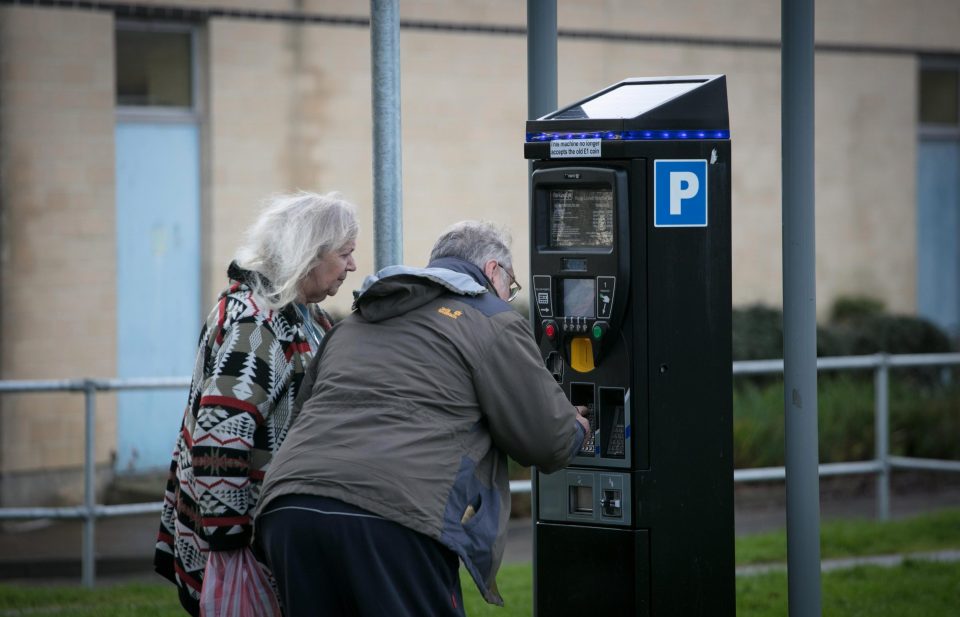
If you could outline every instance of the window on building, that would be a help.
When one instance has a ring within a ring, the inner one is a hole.
[[[140,29],[133,27],[121,27],[116,30],[116,105],[123,107],[145,107],[190,108],[194,104],[193,35],[190,30]]]
[[[935,66],[921,69],[920,76],[919,107],[920,123],[926,125],[936,125],[955,126],[960,125],[960,67]]]

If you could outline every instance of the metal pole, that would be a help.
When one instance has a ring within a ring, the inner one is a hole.
[[[527,94],[528,104],[527,119],[536,119],[556,109],[557,105],[557,15],[556,0],[527,0]],[[536,529],[538,496],[535,482],[531,482],[531,501],[532,523],[534,527],[533,540],[533,558],[536,563],[538,550]],[[533,615],[540,616],[536,590],[533,599]],[[538,473],[536,467],[530,467],[531,479]],[[534,566],[534,590],[539,586]],[[533,161],[528,163],[528,172],[532,173]]]
[[[374,218],[375,269],[402,263],[402,205],[400,81],[399,40],[399,13],[398,0],[371,0],[371,52],[372,74]]]
[[[84,463],[84,522],[82,546],[82,585],[87,588],[93,588],[95,583],[95,398],[96,394],[95,385],[92,381],[87,380],[84,385],[85,414],[84,419],[85,446]]]
[[[536,119],[556,109],[557,105],[557,17],[556,0],[527,0],[527,39],[528,119]]]
[[[819,487],[818,466],[815,269],[814,118],[814,0],[782,0],[782,175],[784,314],[784,407],[785,411],[788,575],[788,608],[790,617],[811,617],[821,615],[819,531]]]
[[[875,371],[875,455],[881,468],[876,481],[877,503],[877,515],[880,520],[888,520],[890,516],[890,475],[889,442],[889,361],[888,354],[879,354],[879,363]]]

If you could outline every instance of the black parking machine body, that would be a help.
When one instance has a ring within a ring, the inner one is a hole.
[[[626,79],[526,125],[525,158],[530,160],[531,319],[534,335],[547,366],[573,403],[590,408],[591,435],[569,467],[549,475],[534,471],[534,613],[541,617],[597,615],[635,616],[733,616],[735,612],[731,358],[731,150],[724,75]]]

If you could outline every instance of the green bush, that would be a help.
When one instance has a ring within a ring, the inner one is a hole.
[[[960,385],[955,371],[948,374],[947,383],[922,386],[908,375],[892,374],[890,382],[890,453],[896,455],[953,460],[960,460]],[[824,373],[818,381],[818,424],[820,463],[871,460],[875,453],[874,392],[872,380],[858,375]],[[737,468],[780,466],[784,464],[783,380],[760,385],[750,380],[737,378],[734,390],[734,463]]]
[[[837,298],[832,307],[830,321],[824,329],[840,353],[835,355],[863,355],[884,352],[892,354],[939,353],[950,351],[952,346],[950,339],[940,328],[922,317],[889,314],[885,312],[881,301],[867,297],[849,296]]]
[[[732,310],[732,357],[734,361],[750,360],[779,359],[783,357],[783,315],[781,310],[761,305],[755,305]],[[833,328],[817,326],[817,353],[819,357],[829,356],[850,355],[846,337],[840,332]],[[763,383],[766,379],[760,378],[756,380]]]
[[[783,464],[784,456],[783,387],[783,380],[778,377],[768,384],[759,384],[754,380],[747,378],[738,378],[734,380],[733,401],[733,459],[735,468],[744,468],[778,466]]]
[[[783,318],[781,310],[759,305],[755,305],[732,310],[732,355],[734,360],[778,359],[783,357]]]
[[[893,354],[942,353],[951,351],[952,343],[948,335],[931,322],[919,317],[887,314],[883,312],[881,302],[866,298],[841,298],[833,306],[830,322],[817,326],[817,353],[819,357],[833,356],[864,355],[883,352]],[[732,354],[734,361],[783,358],[783,315],[781,310],[761,305],[733,309],[732,316]]]
[[[841,296],[836,299],[831,310],[831,321],[835,323],[851,322],[868,317],[884,314],[884,305],[882,301],[867,297],[857,296]]]
[[[948,386],[920,385],[914,379],[891,380],[890,450],[893,454],[912,457],[960,460],[960,374],[960,370],[942,371],[952,383]]]
[[[820,461],[824,463],[867,460],[873,458],[875,451],[874,408],[874,394],[872,380],[863,376],[846,373],[832,374],[822,374],[818,380],[818,426]]]
[[[849,355],[859,355],[883,352],[894,354],[937,353],[949,352],[952,346],[949,337],[935,325],[925,319],[917,317],[893,315],[872,315],[853,322],[844,323],[833,326],[837,334],[845,339],[845,346]]]

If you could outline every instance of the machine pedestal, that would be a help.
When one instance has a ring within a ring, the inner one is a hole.
[[[650,590],[649,541],[648,531],[545,523],[537,523],[535,529],[535,543],[539,557],[535,561],[535,614],[556,617],[612,616],[621,617],[638,617],[650,615]]]

